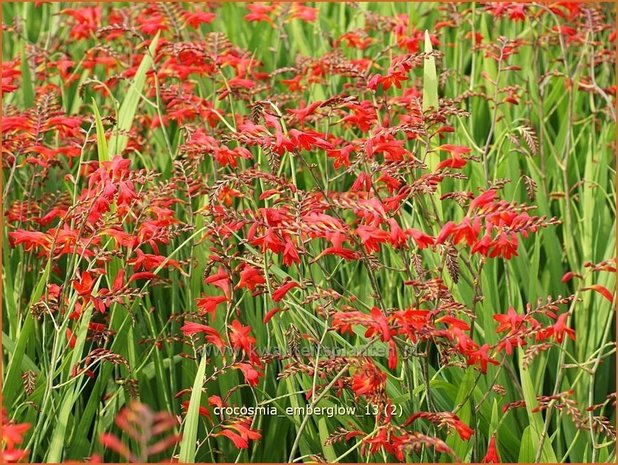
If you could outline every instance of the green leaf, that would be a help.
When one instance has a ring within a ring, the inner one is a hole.
[[[322,446],[322,451],[324,456],[328,462],[333,462],[337,457],[333,446],[325,444],[329,434],[329,429],[326,420],[323,416],[318,419],[318,429]]]
[[[500,415],[497,400],[493,399],[492,407],[492,411],[489,429],[488,433],[488,437],[495,433],[499,424],[500,420]]]
[[[192,390],[189,405],[185,419],[180,447],[179,461],[182,463],[194,463],[195,459],[197,434],[199,421],[199,410],[202,392],[202,387],[204,379],[206,366],[206,361],[207,357],[203,356],[196,375]]]
[[[437,76],[435,58],[432,56],[424,59],[423,88],[423,110],[426,110],[431,107],[436,108],[438,107],[439,100],[438,95],[438,80]],[[433,51],[432,45],[428,31],[425,31],[425,52],[429,53]]]
[[[529,435],[532,441],[535,445],[535,452],[538,447],[544,426],[543,419],[540,412],[532,412],[538,405],[535,389],[528,369],[522,367],[520,370],[521,383],[525,401],[529,420]],[[550,438],[546,437],[543,443],[541,458],[542,461],[556,463],[557,459],[550,442]],[[523,352],[520,348],[518,351],[520,366],[523,365]]]
[[[438,86],[438,82],[435,59],[432,55],[424,59],[423,84],[423,98],[422,107],[424,111],[432,107],[436,110],[439,105]],[[430,153],[426,154],[425,161],[429,170],[433,173],[440,161],[439,153]],[[425,53],[431,53],[433,49],[428,31],[426,29],[425,34]],[[439,215],[442,216],[442,202],[436,202],[436,207]],[[435,197],[439,199],[441,192],[441,187],[438,186]],[[435,139],[431,139],[430,148],[433,149],[436,147]]]
[[[61,407],[55,418],[55,426],[51,441],[45,461],[48,463],[59,463],[63,458],[64,451],[67,444],[67,431],[74,406],[79,396],[83,381],[83,377],[70,386],[63,396]],[[93,308],[90,304],[87,309],[83,314],[80,321],[80,325],[76,335],[76,341],[72,355],[71,366],[75,366],[80,361],[86,339]]]
[[[8,370],[5,381],[3,384],[3,405],[11,405],[16,396],[20,391],[21,382],[20,378],[23,358],[28,344],[31,340],[31,334],[34,330],[34,320],[31,313],[28,312],[22,327],[21,331],[18,335],[16,344],[14,350],[9,358]],[[39,300],[45,288],[51,268],[51,261],[48,261],[47,265],[38,282],[28,304],[27,309],[29,309],[33,304]]]
[[[28,108],[32,106],[34,102],[34,88],[29,65],[26,54],[26,47],[24,43],[21,49],[21,67],[21,86],[23,102],[25,108]]]
[[[38,374],[40,370],[32,360],[31,358],[24,354],[23,359],[21,366],[21,370],[24,371],[31,370]],[[3,330],[2,333],[2,345],[8,353],[14,353],[16,348],[16,344],[12,340]]]
[[[455,406],[462,406],[457,413],[462,422],[470,425],[472,418],[472,405],[470,400],[474,398],[475,380],[475,371],[471,368],[467,368],[466,372],[461,381],[455,401]],[[467,456],[471,453],[472,447],[472,443],[468,441],[464,441],[456,434],[451,434],[446,441],[449,446],[454,450],[460,460],[467,461]],[[443,460],[448,459],[444,455]]]
[[[532,442],[531,435],[531,427],[527,426],[524,430],[521,441],[520,446],[518,461],[518,463],[532,463],[535,458],[536,444]]]
[[[95,121],[97,142],[97,146],[98,158],[100,163],[110,160],[109,155],[107,142],[105,138],[105,132],[99,110],[95,100],[93,98],[93,109],[95,117]]]
[[[128,142],[128,138],[124,133],[130,130],[134,119],[139,102],[146,80],[146,75],[153,63],[153,57],[159,40],[160,30],[152,40],[148,50],[141,62],[125,97],[120,106],[117,123],[109,145],[113,154],[119,154],[123,152]]]

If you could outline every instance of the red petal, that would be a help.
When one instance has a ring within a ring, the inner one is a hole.
[[[151,272],[137,272],[139,273],[135,273],[130,277],[129,282],[132,282],[139,279],[146,279],[150,280],[155,278],[158,276],[157,275]]]
[[[128,460],[132,459],[131,454],[127,447],[115,436],[111,434],[107,433],[103,433],[100,437],[100,441],[104,447],[112,450]]]
[[[216,435],[222,435],[227,437],[233,442],[236,447],[240,449],[244,449],[248,448],[248,441],[244,439],[239,435],[229,430],[225,429]]]
[[[584,288],[582,289],[585,290],[593,290],[599,293],[609,301],[610,303],[613,302],[613,296],[611,292],[606,288],[604,286],[598,285],[592,285],[592,286]]]
[[[282,311],[282,309],[277,307],[272,309],[264,316],[263,321],[263,323],[266,324],[271,320],[274,315]]]

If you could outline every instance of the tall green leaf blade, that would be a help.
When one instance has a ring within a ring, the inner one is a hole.
[[[95,121],[97,144],[97,148],[98,158],[100,163],[110,160],[109,155],[107,142],[105,136],[105,131],[102,123],[102,119],[97,105],[93,98],[93,109],[95,117]]]
[[[438,81],[435,58],[433,55],[425,58],[424,62],[423,79],[423,95],[422,108],[425,111],[431,108],[437,109],[439,105],[438,86]],[[433,172],[436,168],[440,161],[439,153],[430,153],[425,155],[425,162],[429,170]],[[425,53],[429,54],[433,52],[429,31],[425,30]],[[438,201],[436,204],[436,208],[439,215],[442,216],[442,204]],[[440,198],[441,192],[440,185],[437,185],[436,198]],[[436,143],[432,140],[429,147],[432,149],[436,147]]]
[[[148,51],[143,58],[141,62],[119,110],[117,124],[109,145],[113,154],[120,154],[126,147],[129,138],[125,134],[131,128],[144,87],[146,80],[146,75],[153,64],[153,58],[159,40],[160,32],[157,32],[150,45]]]
[[[63,397],[61,407],[55,419],[55,426],[50,445],[49,446],[46,458],[46,463],[59,463],[63,458],[65,449],[68,444],[67,437],[67,431],[74,406],[79,396],[81,385],[83,381],[83,377],[69,387]],[[76,334],[76,340],[72,355],[71,366],[75,366],[80,361],[86,340],[89,325],[92,314],[93,307],[90,305],[81,317],[79,329]]]
[[[192,389],[189,406],[187,412],[182,433],[182,438],[180,446],[180,452],[179,459],[181,463],[194,463],[196,451],[196,443],[199,419],[199,410],[202,392],[202,385],[204,380],[207,356],[203,356],[198,369]]]
[[[24,43],[21,50],[21,86],[23,102],[25,108],[29,108],[33,105],[34,101],[34,88],[31,74],[30,69],[27,58],[26,51],[26,47]]]
[[[438,90],[438,82],[435,59],[433,56],[425,58],[424,62],[423,85],[423,110],[429,109],[430,107],[437,108],[439,103]],[[433,49],[428,31],[425,31],[425,52],[429,53],[433,52]]]
[[[22,362],[28,343],[31,339],[31,334],[34,330],[34,319],[31,313],[28,312],[24,321],[21,331],[18,335],[15,347],[11,357],[6,378],[3,384],[3,405],[10,405],[20,391],[21,380],[20,379]],[[44,291],[51,269],[51,261],[48,261],[47,265],[38,282],[32,294],[27,307],[29,310],[33,304],[38,301]]]
[[[475,371],[469,367],[461,380],[454,404],[455,408],[459,407],[458,415],[463,423],[470,424],[472,417],[472,405],[471,400],[474,399],[475,381]],[[471,443],[464,441],[457,435],[451,435],[446,442],[455,452],[458,458],[465,462],[471,450]],[[447,460],[447,456],[443,456],[443,461]]]
[[[537,395],[528,368],[523,368],[520,370],[521,384],[525,399],[529,422],[529,434],[532,442],[538,448],[543,431],[543,419],[540,412],[533,411],[538,406]],[[545,462],[557,463],[557,459],[549,438],[546,437],[543,443],[541,457],[541,461]],[[523,350],[518,350],[519,360],[523,366]]]

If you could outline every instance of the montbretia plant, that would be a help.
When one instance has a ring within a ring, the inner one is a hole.
[[[153,3],[63,4],[41,2],[4,5],[2,154],[4,222],[3,285],[4,406],[2,444],[4,461],[223,461],[512,462],[609,461],[615,459],[614,329],[615,211],[614,11],[609,4],[447,4]]]

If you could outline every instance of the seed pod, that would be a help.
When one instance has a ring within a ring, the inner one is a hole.
[[[412,264],[416,273],[419,278],[423,278],[424,274],[424,270],[422,264],[422,259],[420,255],[418,254],[413,254],[411,258]]]
[[[536,197],[537,184],[536,183],[532,178],[526,175],[523,175],[523,179],[528,197],[532,201],[534,201]]]
[[[36,385],[36,375],[34,371],[28,370],[23,373],[22,376],[23,388],[27,396],[31,396],[35,389]]]
[[[251,112],[251,119],[254,124],[258,124],[263,116],[264,110],[262,102],[259,101],[254,103],[250,106]]]
[[[445,253],[445,262],[448,272],[452,279],[454,283],[458,283],[459,279],[459,275],[460,271],[458,261],[458,252],[456,247],[451,244],[448,244]]]

